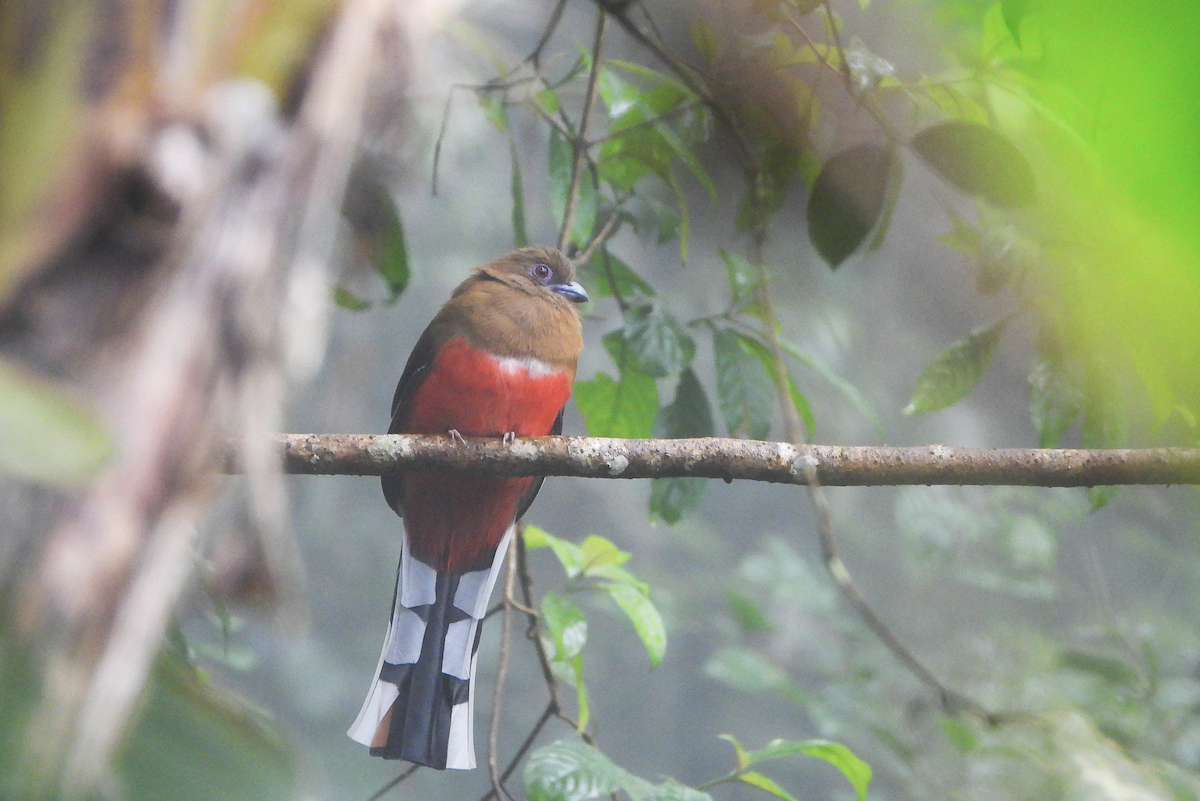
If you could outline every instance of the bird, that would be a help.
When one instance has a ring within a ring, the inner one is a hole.
[[[475,662],[481,623],[518,519],[528,510],[541,486],[543,477],[494,477],[445,472],[384,474],[381,485],[388,505],[403,518],[404,533],[389,626],[375,676],[359,715],[347,734],[368,747],[370,755],[403,760],[437,769],[475,768],[473,720]],[[389,433],[501,437],[559,435],[584,339],[577,305],[589,299],[568,258],[555,248],[521,248],[477,269],[456,288],[419,338],[402,373],[394,395]]]

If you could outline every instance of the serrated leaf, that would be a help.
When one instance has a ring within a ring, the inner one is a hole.
[[[954,120],[929,127],[917,134],[911,141],[912,147],[932,168],[957,188],[1001,207],[1016,207],[1033,203],[1036,198],[1036,183],[1030,163],[1006,137],[983,125],[962,120]]]
[[[604,342],[615,362],[623,369],[632,369],[656,378],[679,373],[689,366],[694,356],[695,342],[673,316],[660,310],[657,304],[629,307],[623,314],[624,324],[622,330],[605,335]]]
[[[714,351],[717,375],[718,402],[731,436],[745,433],[749,438],[764,440],[769,436],[774,402],[774,386],[760,360],[744,346],[742,339],[737,333],[727,329],[714,331]]]
[[[657,666],[665,652],[667,639],[664,625],[661,616],[656,607],[646,594],[634,587],[626,584],[604,583],[599,585],[618,605],[627,616],[647,650],[652,666]]]
[[[361,311],[370,308],[371,303],[359,298],[355,295],[347,288],[339,285],[334,287],[331,293],[331,297],[334,304],[342,308],[352,311]]]
[[[546,626],[554,647],[553,661],[568,662],[580,654],[587,641],[588,629],[586,618],[575,603],[557,593],[547,592],[541,603],[542,619]]]
[[[583,801],[613,794],[620,788],[626,772],[595,748],[577,740],[561,740],[535,750],[530,754],[524,770],[525,789],[530,801]]]
[[[704,18],[695,18],[689,26],[689,36],[706,63],[712,63],[720,54],[720,42],[716,33]]]
[[[836,154],[825,162],[809,196],[806,214],[809,237],[821,257],[834,269],[859,248],[879,222],[887,197],[889,176],[892,172],[891,163],[895,156],[891,148],[881,144],[865,143]]]
[[[62,486],[79,486],[92,477],[111,456],[114,449],[109,433],[90,409],[69,395],[66,389],[6,361],[0,360],[0,470],[24,480]]]
[[[514,247],[521,248],[528,246],[528,240],[523,183],[518,153],[514,139],[510,137],[509,142],[510,150],[511,168],[510,192],[512,203],[512,223],[514,238]]]
[[[656,294],[652,287],[622,260],[601,247],[586,264],[581,266],[579,272],[580,280],[587,288],[594,300],[603,297],[617,296],[626,299],[636,300],[641,297],[653,298]]]
[[[757,788],[766,792],[785,801],[797,801],[797,799],[782,788],[772,780],[761,773],[751,771],[739,775],[736,779],[744,783]]]
[[[583,417],[589,436],[633,438],[648,438],[652,436],[654,422],[658,409],[658,393],[654,379],[640,372],[622,372],[620,383],[601,371],[592,381],[576,381],[573,396]]]
[[[1007,317],[975,330],[967,337],[952,345],[931,362],[918,379],[908,406],[904,410],[904,414],[925,414],[946,408],[965,398],[977,387],[989,368],[1002,334],[1011,317]]]

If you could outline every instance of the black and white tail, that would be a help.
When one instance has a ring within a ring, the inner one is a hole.
[[[351,739],[370,747],[371,755],[404,760],[438,769],[470,769],[476,766],[473,735],[474,675],[481,620],[486,613],[492,591],[514,531],[514,525],[505,534],[488,569],[460,574],[440,573],[411,556],[406,542],[402,548],[392,615],[376,674],[360,713],[348,732]]]

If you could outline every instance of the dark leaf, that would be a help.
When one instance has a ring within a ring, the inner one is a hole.
[[[659,310],[656,304],[629,307],[624,313],[624,328],[604,336],[604,342],[613,358],[623,370],[627,368],[658,378],[681,372],[690,364],[694,356],[695,344],[691,336],[686,333],[674,317]]]
[[[512,222],[514,238],[514,246],[518,248],[527,247],[528,241],[523,184],[517,148],[514,140],[510,138],[509,144],[512,168],[510,189],[512,202]]]
[[[790,372],[787,377],[790,400],[805,428],[807,437],[811,438],[815,430],[815,419],[807,399],[799,390]],[[774,359],[768,347],[755,338],[738,334],[743,346],[757,357],[770,377],[774,372]]]
[[[933,125],[917,134],[911,143],[916,152],[936,171],[957,188],[1001,207],[1015,207],[1030,204],[1036,200],[1036,184],[1032,169],[1028,161],[1006,137],[981,124],[958,120]]]
[[[619,383],[605,373],[599,373],[592,381],[576,381],[573,394],[590,436],[633,438],[648,438],[652,436],[655,417],[658,410],[657,387],[653,378],[639,371],[623,372]]]
[[[825,162],[809,197],[806,214],[809,236],[818,253],[835,269],[862,244],[880,219],[887,197],[889,176],[892,170],[891,163],[895,157],[891,148],[875,143],[866,143],[836,154]]]
[[[717,376],[718,401],[729,431],[732,437],[744,432],[751,439],[765,439],[769,436],[774,402],[774,389],[773,384],[761,361],[749,350],[736,332],[726,329],[714,331],[714,347]]]
[[[987,372],[1002,334],[1011,317],[1006,317],[987,326],[975,330],[967,337],[951,346],[930,363],[919,378],[915,387],[909,404],[904,410],[905,414],[923,414],[944,409],[963,399],[973,391]]]
[[[1139,683],[1138,672],[1120,660],[1076,650],[1067,650],[1060,656],[1059,663],[1062,667],[1093,675],[1111,684],[1126,687],[1137,687]]]
[[[874,235],[868,245],[868,251],[877,250],[883,243],[890,227],[903,182],[904,172],[904,161],[894,152],[889,160],[889,172],[883,209]]]
[[[771,631],[772,627],[757,604],[748,597],[732,589],[725,594],[727,601],[741,631],[748,634]]]
[[[673,525],[700,505],[707,491],[709,483],[709,479],[689,477],[654,478],[651,483],[651,493],[649,506],[651,515],[660,519],[669,525]]]
[[[710,437],[716,435],[710,404],[702,386],[693,371],[689,368],[681,373],[674,399],[671,404],[662,408],[658,414],[655,424],[655,436],[662,438],[677,438]]]

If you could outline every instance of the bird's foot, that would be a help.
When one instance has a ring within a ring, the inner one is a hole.
[[[504,445],[512,445],[516,438],[516,433],[513,431],[508,431],[503,436],[502,441]]]
[[[465,445],[466,444],[464,439],[460,432],[456,429],[451,429],[447,432],[450,437],[454,443],[459,444]]]

